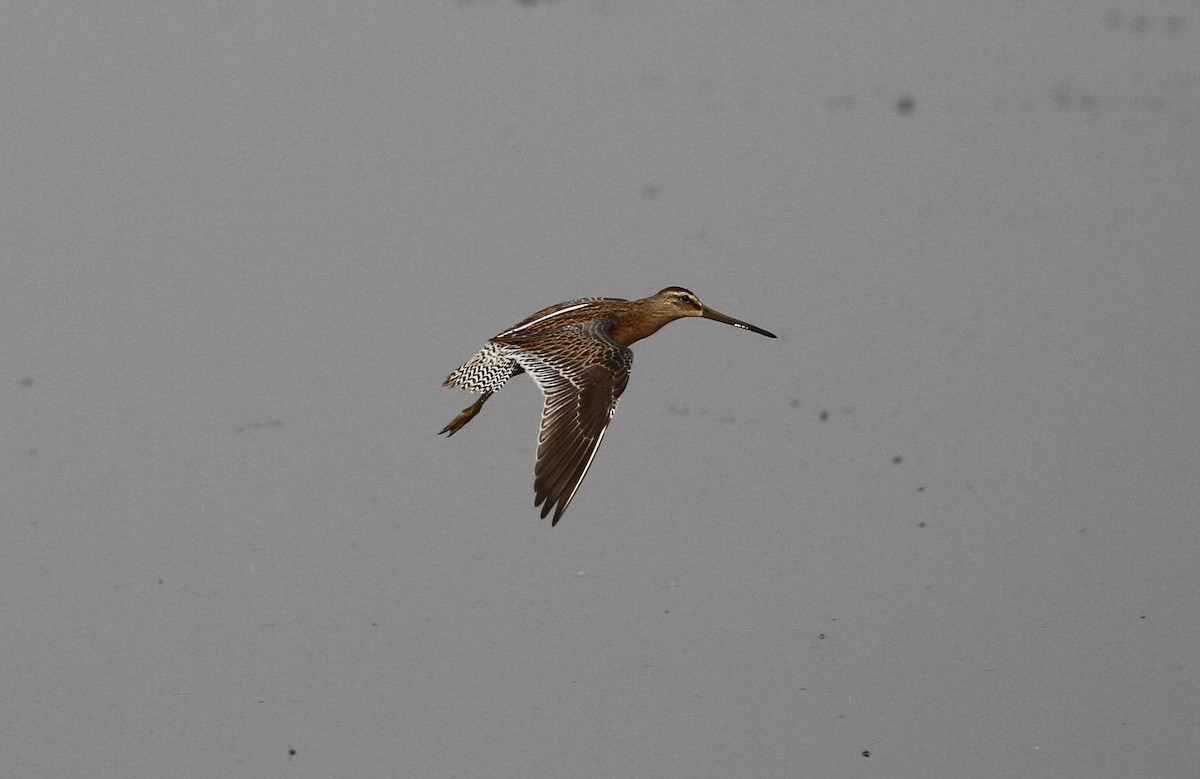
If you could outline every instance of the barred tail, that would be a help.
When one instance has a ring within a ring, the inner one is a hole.
[[[467,391],[479,393],[498,391],[510,377],[522,371],[518,363],[509,355],[508,347],[489,341],[476,355],[449,375],[442,384],[446,387],[457,387]]]

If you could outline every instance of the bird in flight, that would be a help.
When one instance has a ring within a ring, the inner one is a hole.
[[[774,333],[710,309],[686,288],[670,286],[650,297],[632,301],[616,298],[583,298],[548,307],[488,340],[477,354],[447,377],[442,385],[480,393],[480,397],[440,431],[451,437],[477,415],[485,402],[513,376],[527,371],[545,396],[535,464],[535,507],[540,506],[542,519],[553,513],[552,525],[556,525],[571,502],[594,457],[627,384],[632,363],[631,344],[653,334],[669,322],[686,317],[703,317],[775,339]]]

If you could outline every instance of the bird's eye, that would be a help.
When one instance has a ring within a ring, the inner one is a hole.
[[[682,303],[689,304],[693,303],[693,298],[686,294],[680,294],[679,299]]]

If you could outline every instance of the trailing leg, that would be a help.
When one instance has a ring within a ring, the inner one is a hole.
[[[483,405],[493,393],[492,391],[485,391],[481,395],[472,405],[462,411],[448,424],[440,431],[439,435],[444,433],[451,436],[465,425],[479,413]]]

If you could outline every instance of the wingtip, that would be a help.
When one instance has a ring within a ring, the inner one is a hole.
[[[552,510],[555,511],[550,523],[552,527],[556,526],[565,512],[566,506],[559,502],[556,509],[555,507],[556,501],[550,500],[548,494],[538,494],[534,504],[535,508],[541,505],[540,515],[540,519],[545,519],[550,515]]]

